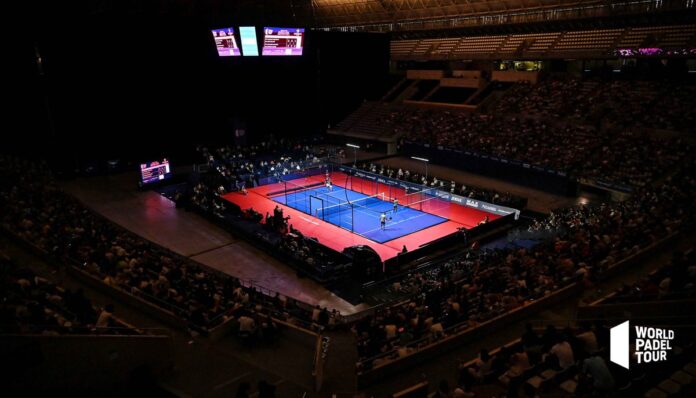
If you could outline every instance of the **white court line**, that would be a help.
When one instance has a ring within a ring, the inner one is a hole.
[[[391,211],[391,210],[380,211],[378,210],[372,210],[372,212],[367,212],[358,208],[359,209],[355,209],[355,206],[354,209],[358,212],[366,215],[370,217],[374,217],[378,219],[379,219],[380,215],[374,214],[376,212],[380,213],[385,212],[385,213]],[[339,220],[340,218],[340,213],[339,215]],[[360,206],[363,207],[367,207],[365,206]],[[387,202],[385,201],[385,203],[389,203]],[[346,204],[346,205],[350,206],[347,204]]]
[[[387,222],[385,229],[386,230],[393,226],[421,217],[428,215],[446,219],[446,218],[433,214],[428,213],[421,210],[413,209],[407,206],[400,205],[399,207],[402,209],[409,209],[420,213],[418,215],[394,222]],[[385,213],[390,212],[394,215],[393,208],[386,210],[371,210],[370,212],[363,210],[359,208],[353,207],[356,211],[365,215],[371,218],[375,218],[379,221],[380,215],[375,213]],[[365,235],[378,231],[382,229],[380,225],[380,227],[360,233],[353,231],[353,233],[371,239]],[[322,192],[322,194],[340,201],[344,200],[329,194],[329,192]],[[303,220],[316,225],[320,225],[318,223],[310,220],[304,217],[299,217]],[[338,222],[340,223],[342,218],[339,213],[339,218]],[[385,203],[391,203],[384,200],[380,200]],[[385,198],[384,193],[382,193],[382,197]],[[296,201],[292,203],[298,203],[301,201]],[[363,198],[359,198],[355,200],[359,200]],[[366,206],[359,206],[362,207],[368,207]],[[293,206],[287,205],[291,207]],[[330,221],[326,221],[330,223]],[[354,219],[353,222],[354,225]]]
[[[286,197],[286,203],[277,202],[279,203],[292,208],[301,211],[296,207],[292,205],[299,203],[304,203],[304,200],[298,200],[291,202],[287,202],[287,194]],[[329,194],[328,192],[320,192],[319,194],[325,195],[339,201],[343,201],[346,199],[342,199]],[[378,217],[380,216],[365,212],[358,209],[357,211],[367,215],[371,217]],[[303,217],[300,217],[306,221],[318,225],[318,223],[307,219]],[[318,218],[315,214],[310,216]],[[331,205],[334,206],[338,206],[343,204],[339,203],[338,205]],[[382,201],[386,203],[390,203],[383,200]],[[312,196],[318,196],[317,194]],[[363,199],[360,198],[356,200]]]
[[[415,216],[392,223],[387,222],[385,226],[385,230],[387,230],[391,225],[395,225],[414,219],[428,215],[432,215],[428,213],[420,212],[422,213]],[[380,230],[381,230],[381,225],[380,227],[375,229],[366,231],[361,234],[366,234]],[[439,217],[442,218],[444,217]]]
[[[379,198],[378,197],[381,193],[383,199],[385,197],[384,192],[376,194],[376,196],[367,195],[364,197],[353,200],[349,200],[345,203],[340,203],[336,205],[332,205],[327,207],[346,206],[350,206],[354,201],[358,201],[362,199],[370,198],[374,198],[376,197],[382,202],[387,203],[391,203]],[[326,195],[337,200],[341,202],[346,201],[346,199],[342,199],[326,193]],[[372,213],[368,213],[359,209],[357,211],[367,215],[371,216],[379,217],[379,215],[375,215]],[[368,206],[357,205],[355,206],[361,207],[368,208]],[[358,193],[358,192],[345,189],[343,191],[348,191]],[[373,212],[382,212],[377,210],[373,210]],[[383,212],[387,212],[391,210],[387,210]],[[360,195],[366,195],[362,194]]]
[[[320,192],[317,190],[318,193],[337,200],[340,202],[346,201],[346,199],[337,197],[330,194],[336,192],[341,192],[339,191],[332,191]],[[359,193],[359,192],[344,188],[343,188],[339,186],[340,190],[343,191],[347,191],[357,193],[363,195],[365,195],[365,197],[372,197],[372,195],[367,195],[363,193]],[[347,200],[350,202],[357,200],[364,199],[362,198],[357,198],[359,199],[351,200]],[[377,195],[382,194],[383,199],[385,196],[383,191],[382,193],[378,193]],[[386,203],[390,203],[388,202],[383,200]]]
[[[313,221],[302,216],[300,216],[301,219],[307,222],[311,223],[315,225],[319,225],[318,222],[314,221]]]
[[[446,218],[424,212],[420,210],[412,209],[406,206],[399,206],[403,209],[408,209],[419,212],[421,214],[398,221],[392,223],[388,222],[385,227],[386,231],[390,226],[395,225],[428,215],[430,215],[447,220]],[[363,232],[358,232],[352,231],[356,234],[372,240],[372,239],[365,235],[367,234],[381,230],[381,226],[377,228]],[[373,213],[370,213],[357,209],[357,211],[370,217],[373,218],[379,219],[380,216]],[[393,209],[384,211],[385,213],[391,211],[393,212]],[[374,210],[374,212],[381,212],[378,210]]]

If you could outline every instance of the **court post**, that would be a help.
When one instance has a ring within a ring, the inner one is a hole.
[[[351,203],[350,207],[351,211],[351,232],[354,232],[354,224],[355,220],[354,213],[354,207]]]

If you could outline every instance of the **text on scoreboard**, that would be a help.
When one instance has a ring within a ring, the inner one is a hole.
[[[299,56],[303,54],[304,38],[304,28],[290,28],[264,27],[264,38],[262,51],[262,55],[269,56]]]

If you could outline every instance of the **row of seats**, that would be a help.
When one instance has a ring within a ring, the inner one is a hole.
[[[115,317],[113,306],[108,305],[103,309],[95,306],[81,288],[73,291],[35,273],[30,269],[15,262],[0,251],[0,297],[2,301],[0,308],[0,334],[49,335],[82,335],[87,334],[132,335],[141,334],[139,330]]]
[[[458,47],[453,51],[455,54],[466,53],[494,52],[500,47],[501,43],[505,40],[506,36],[491,36],[487,37],[471,37],[463,38]]]
[[[561,37],[559,41],[554,47],[555,50],[582,50],[586,49],[591,50],[606,50],[614,43],[621,33],[622,31],[618,29],[614,29],[612,30],[586,31],[568,32]]]
[[[696,26],[692,25],[677,25],[679,26],[660,27],[628,28],[616,47],[621,48],[635,48],[639,47],[651,36],[659,37],[660,44],[665,47],[685,47],[689,45],[689,41],[693,38],[696,31]]]
[[[508,53],[516,51],[525,42],[531,42],[536,45],[534,51],[546,51],[556,40],[560,34],[558,31],[553,33],[542,33],[523,35],[518,35],[510,36],[500,49],[500,53]]]
[[[687,363],[681,370],[675,371],[672,375],[659,383],[644,394],[645,398],[665,398],[673,396],[680,396],[680,394],[684,394],[684,396],[688,396],[687,394],[694,392],[692,387],[691,387],[696,379],[696,361]]]
[[[528,49],[529,52],[544,52],[557,40],[561,33],[555,32],[557,33],[553,33],[541,35],[537,35],[530,39],[534,41],[532,42]]]
[[[573,51],[608,50],[613,47],[620,48],[637,48],[645,45],[668,48],[685,48],[693,44],[696,36],[696,26],[690,25],[679,25],[675,26],[660,26],[637,28],[586,30],[578,31],[504,35],[444,38],[416,40],[395,40],[391,42],[391,55],[399,57],[416,56],[421,56],[430,54],[444,56],[467,54],[489,54],[493,53],[506,54],[516,53],[523,44],[527,43],[527,48],[523,48],[526,52],[535,53],[544,53],[552,50],[565,51]]]
[[[452,38],[448,39],[437,40],[439,41],[435,45],[435,47],[432,52],[434,54],[448,54],[452,52],[457,46],[462,39],[458,38]]]
[[[418,43],[418,40],[400,40],[396,41],[390,41],[390,53],[393,55],[406,55],[410,54],[415,45]]]

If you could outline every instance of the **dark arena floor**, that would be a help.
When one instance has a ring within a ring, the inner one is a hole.
[[[446,3],[428,0],[292,1],[30,3],[15,15],[25,25],[6,48],[10,80],[0,164],[0,396],[284,398],[692,397],[696,395],[696,9],[693,1],[590,2],[495,0]]]

